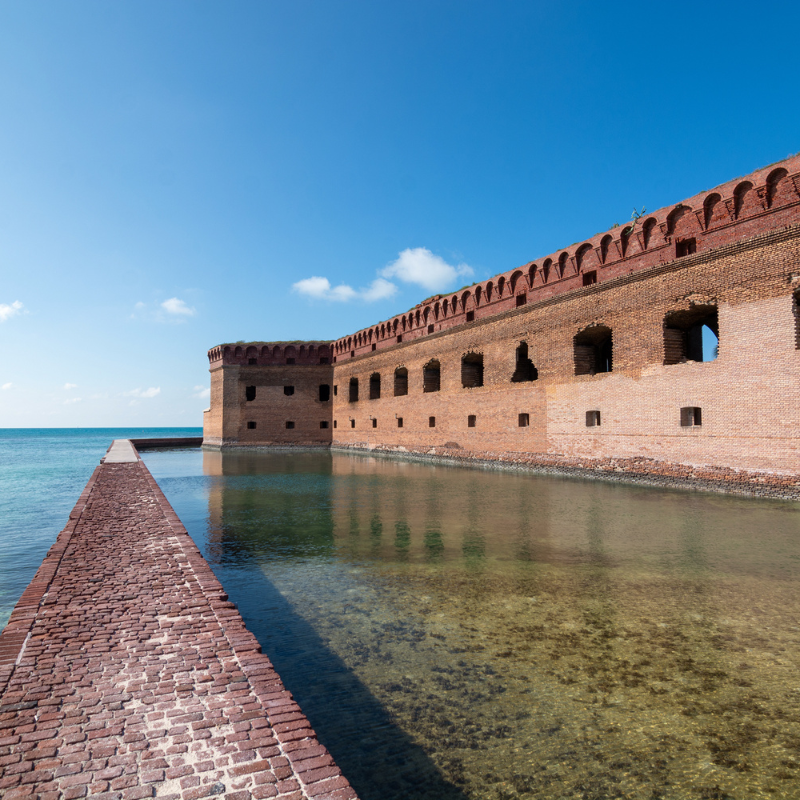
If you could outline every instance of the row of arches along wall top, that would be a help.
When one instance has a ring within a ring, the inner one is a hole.
[[[503,274],[448,297],[437,296],[421,307],[334,343],[334,353],[342,354],[428,326],[440,320],[467,313],[475,308],[512,297],[519,291],[525,291],[578,275],[612,263],[684,240],[690,240],[713,230],[800,201],[800,173],[789,174],[786,168],[778,167],[767,171],[763,184],[756,184],[757,173],[747,179],[727,184],[718,189],[637,220],[633,227],[628,223],[580,244],[575,250],[552,255],[539,262],[528,264],[508,275]],[[689,254],[694,248],[689,248],[684,252],[677,252],[676,256]]]
[[[256,359],[278,361],[284,363],[286,359],[293,358],[299,363],[319,363],[319,358],[329,358],[331,354],[331,348],[328,344],[310,345],[229,345],[214,348],[209,351],[209,360],[213,361],[222,358],[226,360],[241,361],[245,362],[251,359]]]

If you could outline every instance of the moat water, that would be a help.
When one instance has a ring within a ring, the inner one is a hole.
[[[329,454],[206,453],[146,452],[145,461],[316,730],[363,800],[508,800],[512,798],[664,798],[708,800],[800,797],[800,507],[794,504],[429,465],[366,456]]]

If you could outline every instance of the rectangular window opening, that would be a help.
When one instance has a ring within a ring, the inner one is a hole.
[[[294,429],[295,427],[295,422],[293,421],[286,421],[286,428],[289,429]]]
[[[248,421],[247,424],[247,428],[253,430],[251,429],[256,429],[256,422],[254,421]]]
[[[468,427],[472,428],[476,427],[476,415],[469,415],[468,418]]]
[[[351,359],[352,358],[355,357],[355,352],[353,349],[350,354]]]
[[[290,358],[286,358],[286,364],[289,365],[294,365],[295,363],[295,358],[294,358],[288,357]]]
[[[595,427],[601,425],[601,415],[599,410],[591,410],[586,412],[586,427]]]
[[[697,427],[702,425],[702,409],[699,407],[683,407],[680,411],[681,427]]]
[[[330,385],[326,384],[320,384],[319,387],[319,398],[320,402],[328,402],[330,399]]]
[[[403,426],[403,419],[402,417],[398,417],[397,420],[397,426],[398,428],[402,428]]]
[[[697,247],[695,238],[687,238],[689,239],[678,240],[676,243],[676,257],[682,257],[696,253]]]
[[[355,419],[350,419],[350,424],[351,428],[355,428]]]
[[[373,428],[377,428],[377,420],[376,418],[372,418],[371,423],[372,421],[372,426]]]
[[[529,413],[520,413],[518,417],[518,427],[529,427]]]
[[[475,312],[473,311],[468,311],[466,314],[466,322],[470,322],[474,321],[475,317]]]
[[[329,363],[329,359],[326,357],[320,357],[320,359],[319,363],[322,364],[327,364]]]
[[[436,427],[436,420],[435,416],[430,416],[429,419],[429,427],[433,428]]]
[[[286,396],[290,396],[294,394],[295,389],[294,386],[284,386],[284,393]]]
[[[327,429],[328,427],[328,421],[324,420],[320,422],[320,429]]]
[[[402,340],[402,335],[397,335],[396,339],[397,343],[401,343],[403,339]]]
[[[516,296],[516,307],[524,306],[527,302],[527,293],[523,293]]]
[[[333,390],[333,392],[334,396],[338,396],[338,385],[334,385]]]
[[[597,283],[597,271],[590,271],[583,274],[582,279],[582,286],[588,286],[593,285]]]
[[[248,365],[257,365],[257,358],[249,358],[248,361]]]
[[[434,326],[435,325],[432,324],[428,325],[427,330],[428,334],[430,334],[434,332]]]
[[[335,420],[333,422],[333,427],[336,428],[338,427],[338,422],[339,421]]]
[[[371,347],[371,350],[374,351],[376,350],[376,345],[374,342]]]
[[[253,401],[256,396],[256,386],[246,386],[246,401]]]

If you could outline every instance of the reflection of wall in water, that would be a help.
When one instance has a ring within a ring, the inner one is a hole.
[[[477,566],[487,559],[526,561],[549,561],[552,517],[549,482],[522,476],[460,469],[447,466],[423,465],[387,458],[334,454],[331,462],[335,489],[331,499],[334,534],[338,547],[348,549],[353,557],[381,556],[387,559],[424,561],[459,560]]]

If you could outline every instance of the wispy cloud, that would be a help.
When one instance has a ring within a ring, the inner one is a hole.
[[[210,388],[201,386],[194,386],[194,392],[193,396],[202,399],[206,399],[210,397]]]
[[[182,300],[176,297],[173,297],[161,303],[161,308],[169,314],[177,316],[194,316],[196,312],[195,308],[190,307]]]
[[[471,267],[463,263],[452,265],[426,248],[408,248],[398,254],[398,258],[382,269],[378,277],[367,287],[357,290],[347,284],[332,286],[328,278],[321,276],[313,276],[294,283],[292,287],[293,291],[310,298],[332,302],[347,302],[354,301],[373,302],[393,297],[397,292],[399,287],[388,278],[395,278],[406,283],[416,284],[429,291],[435,292],[448,290],[460,276],[472,276],[473,272]]]
[[[396,260],[385,267],[380,273],[386,278],[396,278],[403,282],[416,284],[431,292],[444,291],[452,287],[453,283],[461,276],[469,276],[473,275],[473,269],[466,264],[450,265],[443,259],[426,248],[407,248],[401,252]]]
[[[392,283],[382,278],[377,278],[367,287],[357,290],[346,284],[342,284],[332,287],[327,277],[313,276],[294,283],[291,289],[309,298],[338,302],[346,302],[357,300],[372,302],[393,296],[398,288]]]
[[[160,394],[161,390],[160,387],[152,387],[145,389],[137,388],[123,393],[123,396],[127,396],[132,397],[145,399],[154,397]]]
[[[24,309],[24,304],[17,300],[10,304],[4,304],[0,303],[0,322],[4,322],[13,317],[22,313]]]
[[[66,405],[71,404],[78,403],[82,401],[82,398],[78,397],[74,397],[76,398],[70,398],[64,401],[65,406]]]
[[[6,383],[2,385],[2,390],[7,390],[11,389],[14,385],[11,381]]]
[[[77,388],[77,384],[71,383],[65,383],[64,388],[66,390],[70,390],[76,388]]]

